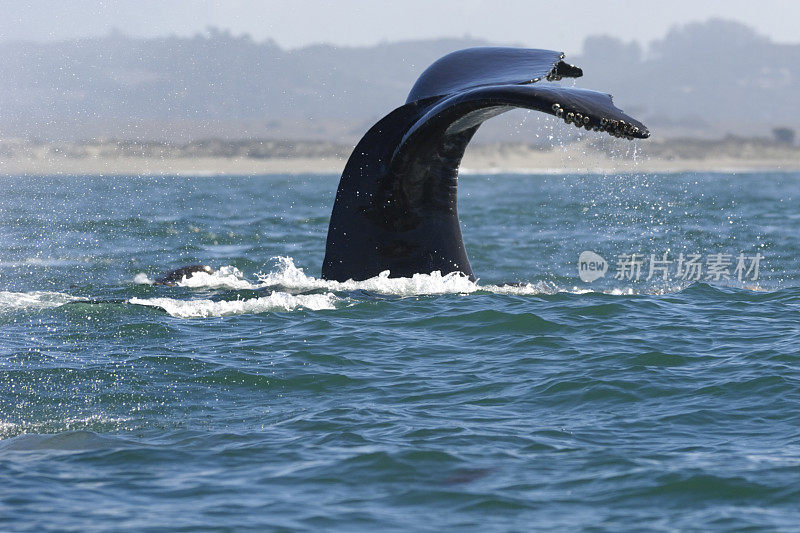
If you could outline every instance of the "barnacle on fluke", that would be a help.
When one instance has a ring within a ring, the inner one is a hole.
[[[580,113],[576,113],[569,111],[565,113],[564,108],[558,103],[554,103],[551,107],[554,115],[559,118],[563,118],[564,122],[568,124],[573,124],[577,127],[593,131],[601,131],[606,132],[615,137],[623,137],[629,139],[649,137],[649,133],[645,129],[642,135],[642,131],[639,127],[621,120],[608,119],[604,117],[594,118]]]
[[[457,178],[460,161],[471,138],[484,121],[514,108],[526,108],[551,114],[577,127],[625,138],[646,138],[650,135],[645,126],[614,106],[610,94],[537,82],[582,76],[582,70],[563,61],[563,53],[546,50],[489,47],[460,50],[435,61],[416,81],[405,104],[388,114],[367,132],[353,151],[341,178],[330,222],[322,271],[322,278],[342,281],[368,279],[388,270],[392,277],[409,277],[415,274],[439,271],[443,274],[459,271],[474,279],[463,243],[457,212]]]

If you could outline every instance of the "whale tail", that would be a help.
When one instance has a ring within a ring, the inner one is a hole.
[[[533,109],[556,116],[578,127],[628,138],[647,138],[649,133],[646,127],[614,106],[611,95],[588,90],[538,83],[583,75],[581,69],[563,62],[563,53],[545,50],[491,47],[458,50],[438,60],[423,73],[412,88],[406,103],[385,116],[366,133],[353,151],[341,177],[329,225],[322,277],[338,281],[367,279],[387,270],[392,277],[407,277],[416,273],[459,272],[475,279],[464,247],[457,212],[457,174],[461,159],[470,140],[484,121],[515,108]]]

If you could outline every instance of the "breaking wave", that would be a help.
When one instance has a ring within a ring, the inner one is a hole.
[[[337,303],[346,301],[330,293],[325,294],[295,295],[275,291],[268,296],[256,298],[216,301],[206,299],[200,300],[183,300],[163,297],[157,298],[133,298],[128,301],[132,304],[160,308],[173,316],[181,318],[201,318],[227,316],[243,314],[255,314],[273,311],[292,311],[298,309],[320,310],[327,309],[334,309]]]
[[[296,266],[291,257],[274,257],[275,266],[269,273],[256,273],[256,280],[248,280],[237,267],[223,266],[212,274],[200,272],[177,283],[180,287],[240,290],[254,290],[272,287],[279,287],[293,291],[323,290],[337,292],[366,291],[384,295],[407,296],[446,294],[459,294],[483,291],[501,294],[550,294],[560,291],[556,286],[542,282],[533,284],[527,283],[508,285],[480,285],[459,272],[442,275],[439,271],[428,274],[416,274],[408,278],[391,278],[388,270],[376,276],[362,281],[349,280],[344,282],[325,280],[307,275],[302,268]],[[152,283],[149,277],[142,273],[135,278],[136,283]]]
[[[166,297],[134,297],[124,303],[160,308],[175,317],[186,318],[216,317],[302,309],[315,310],[334,309],[352,301],[354,292],[367,292],[380,295],[404,297],[449,294],[469,294],[479,292],[509,295],[536,295],[562,293],[581,294],[596,292],[590,289],[574,287],[569,290],[548,282],[482,285],[459,273],[442,274],[438,271],[428,274],[416,274],[407,278],[391,278],[389,270],[363,281],[350,280],[342,282],[319,279],[308,275],[289,257],[273,257],[274,266],[268,273],[255,273],[255,279],[249,279],[235,266],[224,266],[212,273],[199,272],[177,283],[179,287],[198,289],[233,290],[272,290],[269,295],[250,298],[239,297],[227,300],[195,299],[181,299]],[[37,291],[28,293],[0,292],[0,312],[53,307],[85,299],[62,293]],[[650,287],[646,294],[662,294],[679,291],[686,287]],[[629,288],[618,288],[601,292],[614,295],[634,295],[643,293]],[[138,284],[153,284],[152,279],[146,273],[138,273],[133,281]]]
[[[21,292],[0,291],[0,313],[7,312],[42,309],[58,307],[69,302],[80,300],[81,299],[64,293],[45,291]]]

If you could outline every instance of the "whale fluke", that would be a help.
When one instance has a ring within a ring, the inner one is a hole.
[[[500,47],[480,47],[456,51],[442,57],[425,70],[415,83],[410,92],[406,103],[431,97],[452,94],[480,86],[533,83],[545,78],[553,80],[563,77],[578,77],[582,75],[581,69],[567,64],[562,61],[564,54],[556,51]]]
[[[490,47],[460,50],[438,60],[423,73],[413,87],[405,104],[388,114],[369,130],[354,149],[341,177],[330,221],[322,270],[322,278],[341,281],[367,279],[388,270],[391,277],[407,277],[417,273],[460,272],[475,279],[463,244],[457,212],[457,182],[458,168],[466,147],[481,124],[488,119],[515,108],[527,108],[554,115],[578,127],[628,138],[648,138],[649,133],[646,127],[614,106],[611,95],[588,90],[538,83],[583,75],[581,69],[563,62],[563,53],[545,50]]]

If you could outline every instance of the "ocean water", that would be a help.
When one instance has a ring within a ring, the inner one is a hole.
[[[363,282],[331,283],[317,279],[338,175],[232,177],[0,177],[0,531],[243,530],[442,531],[798,529],[800,517],[800,173],[709,174],[543,175],[462,175],[459,202],[465,241],[478,281],[435,274],[400,280],[381,276]],[[199,261],[219,269],[169,288],[150,283],[163,271]]]

